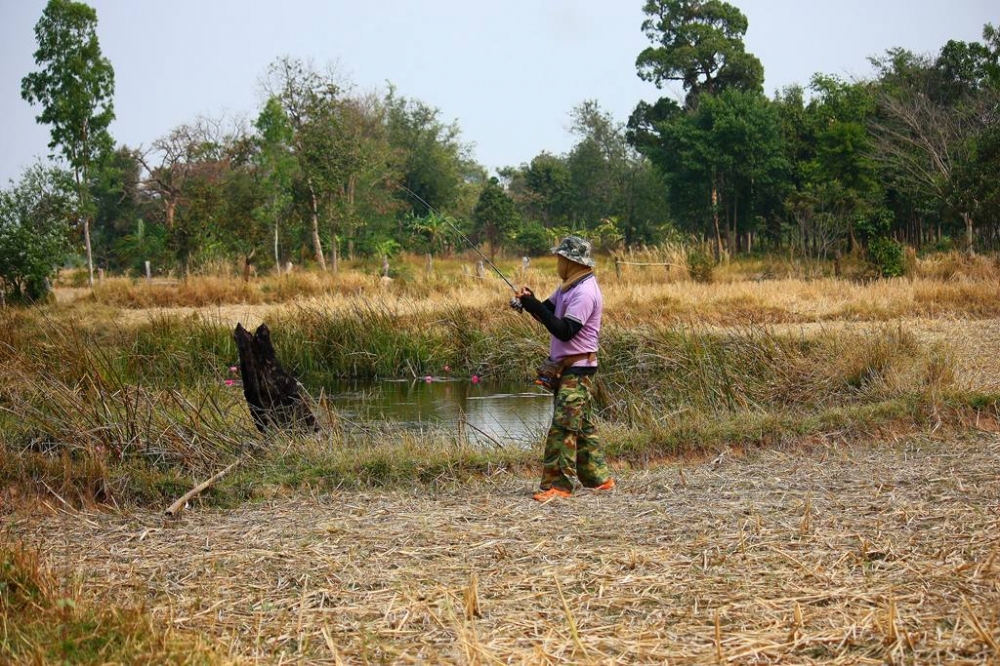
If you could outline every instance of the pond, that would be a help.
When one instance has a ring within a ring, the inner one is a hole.
[[[530,383],[493,381],[477,378],[433,378],[369,381],[338,380],[325,382],[324,390],[344,424],[362,428],[368,423],[383,422],[399,426],[412,432],[439,431],[454,428],[472,443],[501,446],[509,444],[527,446],[542,441],[550,423],[553,405],[551,394]]]

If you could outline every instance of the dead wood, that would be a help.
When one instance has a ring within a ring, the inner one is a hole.
[[[244,394],[257,429],[263,433],[273,429],[301,429],[315,432],[319,429],[298,381],[282,367],[276,356],[267,324],[261,324],[252,336],[239,322],[234,332],[234,338],[239,352],[240,368]]]

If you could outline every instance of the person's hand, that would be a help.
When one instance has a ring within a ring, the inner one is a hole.
[[[516,293],[516,298],[520,299],[525,296],[529,296],[534,297],[534,294],[531,289],[525,286],[521,286],[523,287]]]

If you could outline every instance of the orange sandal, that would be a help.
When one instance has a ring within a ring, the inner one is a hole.
[[[606,491],[611,490],[615,488],[616,484],[615,480],[613,478],[609,478],[608,480],[598,486],[592,488],[592,490],[599,491]]]

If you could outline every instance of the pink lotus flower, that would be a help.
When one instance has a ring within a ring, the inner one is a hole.
[[[231,379],[228,379],[224,380],[226,386],[233,386],[235,382]]]
[[[229,368],[229,372],[235,374],[238,372],[238,367],[236,366],[230,366]]]
[[[449,365],[446,364],[443,369],[445,373],[449,373],[451,369]]]
[[[474,374],[473,376],[472,374],[471,380],[473,384],[477,384],[481,381],[479,376]]]
[[[433,381],[433,377],[430,375],[426,375],[428,376],[425,376],[424,380],[426,383],[430,383]]]

